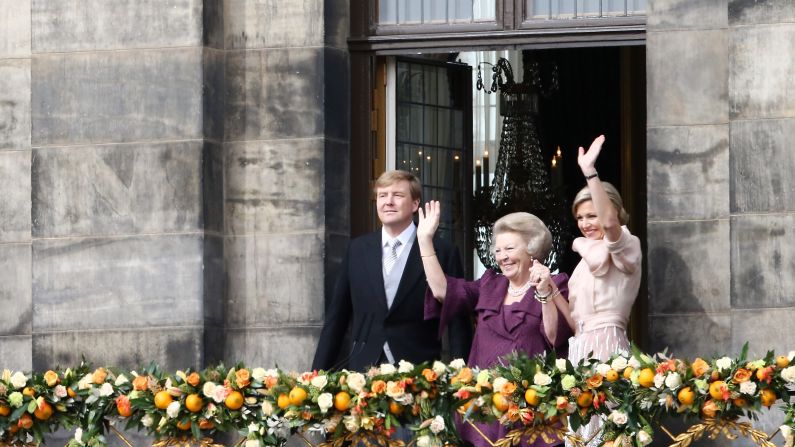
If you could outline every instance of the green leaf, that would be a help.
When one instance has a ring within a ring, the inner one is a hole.
[[[35,400],[31,400],[28,405],[27,407],[27,411],[28,413],[32,413],[36,410],[37,406],[37,405]]]

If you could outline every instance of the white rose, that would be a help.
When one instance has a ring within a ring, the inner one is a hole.
[[[146,414],[141,418],[141,422],[144,427],[150,427],[153,425],[154,421],[152,416],[148,414]]]
[[[94,374],[91,373],[87,374],[82,378],[78,381],[78,389],[82,390],[91,388],[92,387],[93,379],[93,375]]]
[[[166,414],[167,414],[169,418],[175,418],[178,416],[180,408],[180,403],[177,401],[172,401],[168,406],[166,410]]]
[[[350,389],[357,393],[361,392],[363,388],[366,383],[366,380],[363,374],[359,373],[351,373],[347,378],[347,384]]]
[[[216,403],[220,403],[224,402],[224,401],[228,395],[228,394],[224,386],[217,386],[213,389],[213,393],[212,398]]]
[[[255,434],[259,432],[260,428],[258,424],[254,422],[252,422],[248,427],[248,433],[251,434]]]
[[[318,400],[317,402],[322,414],[325,414],[333,405],[333,397],[331,393],[323,393],[318,396]]]
[[[789,366],[781,371],[781,377],[786,381],[789,383],[795,383],[795,366]]]
[[[740,392],[747,395],[751,395],[751,396],[755,394],[757,386],[755,383],[751,381],[746,381],[748,382],[744,382],[740,383],[740,387],[739,388]]]
[[[451,362],[450,363],[450,367],[456,369],[461,369],[466,366],[466,364],[464,360],[460,358],[456,359],[455,359]]]
[[[644,446],[648,445],[653,441],[652,437],[649,433],[644,430],[640,430],[637,435],[637,439],[640,444]]]
[[[534,375],[533,382],[535,385],[542,386],[546,386],[550,384],[551,384],[552,380],[550,376],[544,373],[539,372]]]
[[[359,421],[357,417],[352,415],[348,415],[343,418],[343,423],[346,429],[350,433],[356,433],[359,429]]]
[[[398,372],[401,373],[407,373],[411,372],[414,368],[414,365],[410,362],[404,360],[400,360],[399,363]]]
[[[430,437],[426,435],[425,435],[418,437],[416,441],[417,447],[430,447],[431,443]]]
[[[444,430],[445,428],[445,422],[442,416],[438,415],[431,422],[429,427],[432,433],[437,434]]]
[[[717,360],[716,363],[717,368],[721,371],[730,369],[732,365],[732,359],[728,357],[724,357]]]
[[[250,439],[245,441],[245,447],[261,447],[261,444],[259,440],[255,439]]]
[[[610,365],[603,363],[596,365],[596,370],[600,375],[605,376],[609,370],[610,371],[612,369]]]
[[[443,363],[439,361],[435,361],[432,366],[433,371],[437,373],[437,375],[441,376],[442,375],[447,371],[447,366]]]
[[[619,372],[624,370],[627,366],[627,360],[623,357],[618,356],[614,359],[611,364],[612,369],[613,369]]]
[[[781,425],[780,428],[779,428],[783,437],[786,438],[792,435],[792,429],[790,426],[786,425]]]
[[[665,382],[665,377],[661,374],[657,373],[654,377],[654,386],[657,388],[661,388]]]
[[[125,384],[129,382],[127,378],[122,374],[120,374],[116,379],[114,383],[115,386],[119,386]]]
[[[565,358],[559,358],[555,360],[556,367],[557,369],[562,372],[566,371],[567,366],[567,362]]]
[[[62,385],[57,385],[54,389],[55,396],[59,398],[64,398],[68,395],[66,387]]]
[[[380,372],[378,372],[382,375],[386,375],[396,373],[396,369],[393,364],[385,363],[380,365]]]
[[[261,407],[262,413],[266,416],[270,416],[274,413],[274,408],[271,402],[270,402],[266,400],[264,402],[263,400]]]
[[[679,373],[674,372],[667,375],[665,379],[665,385],[669,388],[673,390],[677,389],[682,384],[681,377]]]
[[[259,367],[253,369],[251,375],[254,380],[262,383],[267,376],[266,372],[264,368]]]
[[[106,397],[112,395],[114,391],[112,385],[106,382],[101,385],[99,392],[100,397]]]
[[[794,361],[795,359],[795,350],[791,351],[790,350],[787,356],[790,361]]]
[[[612,422],[619,426],[622,426],[626,424],[628,420],[628,415],[623,412],[618,410],[614,410],[608,417]]]
[[[217,386],[214,382],[208,381],[203,384],[202,392],[206,398],[212,398],[214,394],[216,386]]]
[[[217,406],[213,403],[211,402],[207,404],[205,414],[206,418],[211,418],[215,415],[217,410]]]
[[[82,437],[83,433],[82,428],[78,427],[77,427],[75,431],[74,438],[80,445],[84,445],[82,441]]]
[[[629,360],[628,362],[628,366],[633,367],[631,368],[636,369],[640,368],[641,365],[639,361],[636,357],[632,356]]]
[[[323,375],[319,375],[311,379],[310,384],[318,389],[322,389],[327,385],[328,381],[327,376]]]
[[[25,387],[27,383],[28,379],[22,372],[15,372],[10,378],[10,382],[15,389],[19,389]]]
[[[577,409],[577,405],[573,402],[568,402],[566,410],[567,414],[573,414]]]
[[[502,377],[498,377],[494,379],[493,384],[493,391],[496,393],[500,393],[502,392],[504,387],[508,382],[508,380]]]

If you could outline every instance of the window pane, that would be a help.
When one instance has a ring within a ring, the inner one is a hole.
[[[386,24],[393,24],[397,22],[397,4],[398,0],[379,0],[379,22]]]
[[[640,15],[641,14],[645,14],[647,1],[645,0],[629,0],[629,4],[627,8],[629,12]]]
[[[536,18],[545,19],[550,18],[551,10],[551,2],[554,0],[527,0],[527,11],[531,11],[531,17]]]
[[[442,1],[423,1],[423,22],[439,22],[443,23],[447,21],[447,16],[446,3]]]
[[[625,15],[626,0],[602,0],[604,9],[604,15],[609,15],[613,16],[618,15]]]
[[[378,18],[379,24],[391,25],[433,23],[439,24],[448,23],[470,23],[482,21],[494,21],[496,17],[496,0],[378,0]]]
[[[526,20],[561,19],[591,18],[600,17],[622,17],[630,15],[644,15],[647,7],[647,0],[525,0],[527,15]]]
[[[574,17],[575,9],[575,0],[557,0],[552,2],[552,16],[559,18],[569,18]]]
[[[496,7],[495,0],[474,0],[472,8],[473,8],[473,17],[475,21],[492,21],[495,19]]]
[[[421,23],[422,19],[422,0],[398,0],[398,23]]]
[[[577,15],[583,17],[598,17],[600,14],[600,0],[578,0],[577,7]]]

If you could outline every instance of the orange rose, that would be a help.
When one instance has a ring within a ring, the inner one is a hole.
[[[104,383],[107,376],[107,372],[105,369],[100,367],[100,368],[96,369],[93,374],[92,376],[92,380],[94,384],[100,385]]]
[[[702,408],[702,412],[705,416],[710,417],[715,417],[716,414],[719,409],[717,403],[712,400],[707,400],[704,404]]]
[[[691,365],[692,370],[694,374],[697,378],[702,376],[708,372],[710,368],[709,364],[700,358],[696,358]]]
[[[589,377],[586,381],[587,386],[592,389],[596,389],[600,387],[601,386],[603,382],[603,378],[601,374],[598,373],[593,376]]]
[[[278,377],[274,376],[266,376],[264,380],[264,385],[269,389],[273,388],[278,382]]]
[[[235,372],[235,378],[238,388],[244,388],[250,384],[250,372],[246,369],[240,369]]]
[[[201,380],[201,379],[200,375],[196,372],[192,372],[187,378],[187,383],[194,387],[198,386],[200,384]]]
[[[469,383],[473,378],[473,374],[471,369],[467,367],[465,367],[461,369],[457,375],[458,379],[461,383]]]
[[[134,390],[139,391],[146,391],[148,388],[148,380],[146,376],[136,376],[132,382]]]
[[[199,421],[199,428],[203,430],[206,430],[214,428],[214,423],[205,418],[201,418]]]
[[[385,392],[386,388],[386,383],[382,380],[376,380],[372,382],[371,391],[375,394],[380,394]]]
[[[57,373],[51,370],[48,370],[44,375],[44,379],[48,386],[51,387],[55,386],[59,381],[59,378]]]
[[[509,395],[514,393],[517,387],[515,383],[513,382],[508,382],[503,386],[502,393],[502,394]]]
[[[519,420],[520,416],[520,411],[518,405],[512,403],[509,407],[507,413],[506,411],[506,416],[508,420],[512,422],[516,422]]]
[[[422,374],[428,382],[433,382],[437,380],[438,376],[436,372],[435,372],[431,369],[427,368],[423,370]]]
[[[737,384],[749,381],[752,373],[748,370],[743,368],[739,368],[735,373],[733,377],[732,381]]]

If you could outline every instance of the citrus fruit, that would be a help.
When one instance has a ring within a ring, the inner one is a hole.
[[[685,406],[691,406],[695,400],[695,394],[690,387],[683,387],[678,393],[677,397],[680,403]]]
[[[590,391],[583,391],[577,398],[577,403],[579,407],[587,408],[591,406],[593,402],[593,393]]]
[[[334,400],[334,407],[339,411],[346,411],[350,406],[351,401],[351,397],[348,393],[344,391],[340,391],[335,395]]]
[[[392,400],[389,404],[389,412],[394,415],[398,415],[402,414],[403,410],[403,406]]]
[[[776,357],[776,366],[779,368],[783,368],[781,369],[788,367],[790,363],[789,357],[782,355]]]
[[[761,391],[761,402],[763,406],[770,407],[775,403],[777,399],[777,395],[771,390],[766,388]]]
[[[628,367],[624,369],[623,376],[625,379],[630,380],[631,378],[631,376],[634,370],[632,367]]]
[[[284,393],[283,393],[278,396],[277,401],[277,406],[281,409],[286,409],[290,404],[290,400],[288,395]]]
[[[759,381],[765,381],[766,377],[769,372],[768,368],[767,367],[763,367],[756,370],[756,376]]]
[[[655,372],[650,368],[645,368],[640,371],[638,378],[638,383],[643,387],[648,388],[654,385],[654,380]]]
[[[68,387],[67,390],[67,395],[72,398],[73,398],[76,396],[76,392],[70,387]]]
[[[466,411],[468,411],[470,407],[473,407],[473,411],[477,410],[476,399],[472,399],[460,406],[458,411],[461,413],[466,413]]]
[[[710,384],[709,389],[709,393],[712,398],[716,400],[724,400],[724,391],[726,388],[725,382],[721,381],[715,381]]]
[[[126,418],[132,415],[132,409],[130,405],[121,405],[117,403],[117,406],[116,406],[119,416]]]
[[[176,427],[180,429],[181,430],[186,431],[190,429],[191,425],[191,421],[189,419],[185,421],[181,421],[176,423]]]
[[[738,407],[744,407],[748,404],[747,403],[746,399],[739,397],[732,400],[733,404]]]
[[[46,402],[42,402],[41,405],[37,406],[34,412],[34,416],[38,419],[44,421],[48,420],[52,416],[53,412],[53,408],[50,404]]]
[[[242,394],[238,391],[232,391],[227,397],[224,402],[227,408],[232,410],[236,410],[240,409],[243,405],[244,399]]]
[[[214,424],[213,422],[208,420],[208,419],[203,418],[199,420],[199,428],[203,430],[208,430],[214,428]]]
[[[294,387],[289,393],[289,398],[290,404],[297,406],[301,406],[307,397],[307,392],[303,388],[299,387]]]
[[[509,406],[509,400],[503,395],[499,393],[495,393],[492,398],[492,402],[497,410],[501,412],[508,410]]]
[[[203,401],[201,397],[197,394],[191,394],[186,397],[185,403],[185,407],[191,412],[200,412],[203,406]]]
[[[609,382],[614,382],[618,380],[619,378],[619,374],[616,370],[611,369],[606,372],[605,377]]]
[[[22,392],[22,394],[31,397],[35,397],[35,390],[31,387],[25,387]]]
[[[9,406],[4,405],[0,405],[0,416],[5,417],[9,415],[11,411]]]
[[[21,416],[20,417],[17,424],[19,428],[27,429],[25,430],[32,428],[33,424],[33,421],[29,414],[26,413]]]
[[[540,402],[540,397],[536,391],[536,390],[531,388],[526,390],[525,395],[525,399],[529,406],[537,406]]]
[[[172,403],[173,399],[171,395],[166,391],[160,391],[154,395],[154,402],[155,406],[159,409],[164,410]]]

